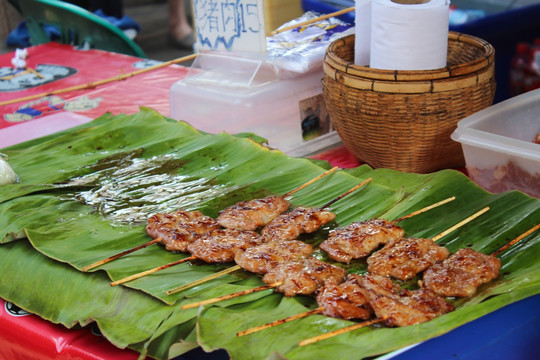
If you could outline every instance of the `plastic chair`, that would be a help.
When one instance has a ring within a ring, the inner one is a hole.
[[[31,44],[36,45],[52,41],[43,28],[43,24],[53,25],[59,28],[61,35],[60,42],[84,48],[92,48],[146,58],[145,54],[140,47],[123,33],[120,29],[98,16],[76,5],[56,0],[8,0],[14,7],[19,10],[26,20]]]

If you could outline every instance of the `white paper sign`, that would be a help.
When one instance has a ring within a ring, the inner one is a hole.
[[[193,7],[198,45],[200,50],[222,50],[238,52],[253,52],[262,53],[266,52],[266,39],[264,21],[263,4],[263,0],[193,0]]]

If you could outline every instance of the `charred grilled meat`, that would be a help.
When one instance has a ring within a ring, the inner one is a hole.
[[[265,274],[270,271],[279,264],[284,262],[302,259],[307,257],[312,253],[313,249],[311,245],[295,240],[289,241],[271,241],[255,247],[249,248],[244,251],[239,251],[234,259],[237,264],[246,270],[254,273]]]
[[[321,243],[320,248],[326,251],[331,259],[344,263],[348,263],[353,259],[357,259],[366,257],[378,247],[391,241],[398,240],[404,236],[404,230],[390,221],[382,219],[372,219],[366,221],[353,223],[344,228],[332,231],[327,239]]]
[[[450,304],[442,297],[428,289],[410,290],[401,289],[398,285],[393,283],[389,278],[375,275],[364,275],[361,284],[366,291],[369,302],[376,316],[380,318],[384,318],[386,326],[408,326],[425,322],[454,310],[454,306]]]
[[[362,277],[355,274],[350,274],[342,284],[328,282],[318,293],[316,299],[319,306],[324,308],[322,313],[327,316],[343,319],[361,319],[366,320],[372,317],[373,311],[369,303],[367,291],[362,287]]]
[[[172,213],[158,213],[149,217],[146,229],[147,233],[153,238],[161,238],[163,243],[167,251],[177,251],[186,252],[188,244],[201,235],[211,230],[219,229],[220,227],[216,220],[203,214],[199,211],[187,211],[179,210]]]
[[[318,289],[324,286],[327,282],[340,283],[344,281],[347,274],[345,270],[339,267],[321,261],[313,257],[281,263],[266,273],[262,280],[267,284],[283,283],[275,289],[285,294],[285,296],[293,296],[299,294],[307,295],[315,293]]]
[[[288,209],[290,205],[288,201],[279,196],[269,196],[269,197],[247,201],[243,201],[236,204],[221,211],[218,216],[217,221],[222,227],[239,230],[251,231],[263,226]]]
[[[489,282],[498,277],[501,264],[500,260],[493,256],[483,254],[471,249],[467,248],[465,249],[460,249],[442,262],[435,264],[426,270],[423,275],[423,279],[420,283],[421,286],[429,289],[442,296],[469,297],[475,294],[478,286]]]
[[[243,231],[231,229],[214,229],[202,235],[196,239],[187,246],[187,250],[195,257],[209,263],[217,263],[230,262],[234,261],[235,256],[238,252],[263,243],[262,237],[257,233],[253,231]]]
[[[414,238],[404,238],[399,240],[391,241],[380,250],[374,253],[367,259],[368,267],[368,272],[372,274],[386,276],[391,276],[397,279],[404,280],[410,279],[430,266],[448,257],[449,253],[448,249],[437,244],[432,239]]]
[[[298,207],[289,212],[278,216],[264,227],[261,232],[262,236],[270,240],[293,240],[303,233],[311,233],[317,230],[322,226],[335,219],[335,214],[326,210],[318,208],[312,208]]]

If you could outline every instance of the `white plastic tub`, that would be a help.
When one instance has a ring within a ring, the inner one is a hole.
[[[297,74],[293,76],[284,76],[271,64],[263,60],[215,54],[200,54],[187,76],[173,85],[170,91],[170,114],[174,119],[186,121],[196,128],[211,133],[225,131],[229,133],[252,132],[268,140],[269,146],[294,156],[302,156],[340,141],[331,124],[322,95],[322,69],[305,74]]]
[[[461,143],[463,148],[467,170],[471,179],[488,191],[497,193],[512,190],[518,190],[540,199],[540,145],[533,142],[540,130],[540,88],[501,102],[467,117],[459,122],[457,128],[452,135],[452,139]]]

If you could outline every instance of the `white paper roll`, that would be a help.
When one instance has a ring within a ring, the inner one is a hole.
[[[371,28],[371,0],[355,0],[355,41],[354,64],[364,66],[369,65],[370,59]]]
[[[446,66],[448,42],[449,0],[372,0],[372,11],[370,57],[370,67],[378,69],[401,70],[424,70],[441,68]]]

